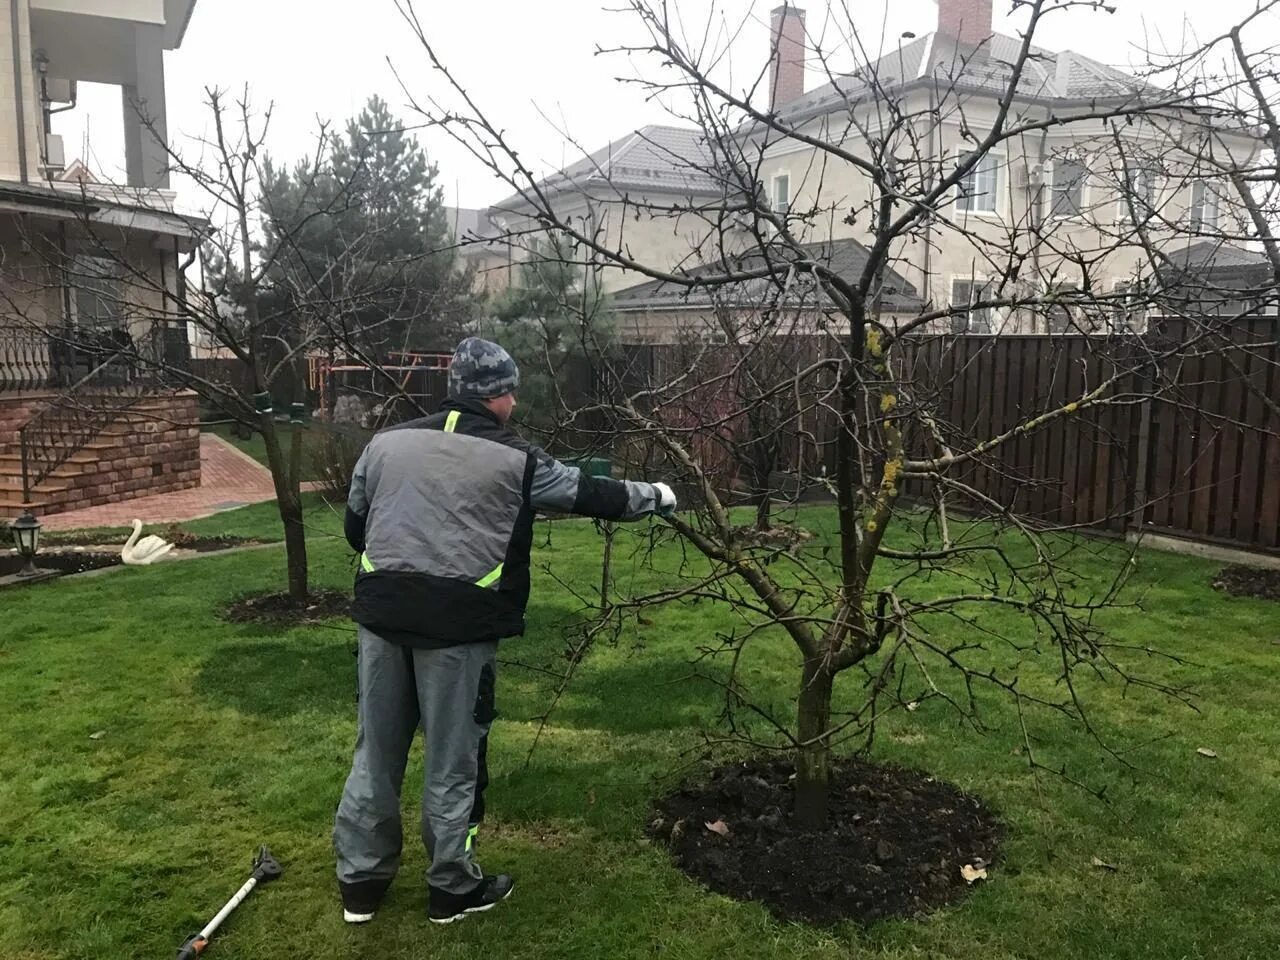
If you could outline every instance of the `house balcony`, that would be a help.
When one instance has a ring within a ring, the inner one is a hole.
[[[51,114],[75,104],[77,83],[109,84],[120,87],[128,187],[166,190],[169,185],[168,127],[163,53],[180,46],[196,0],[29,0],[29,37],[20,45],[31,59],[34,75],[31,89],[19,89],[24,111],[41,118],[39,156],[42,175],[20,177],[25,183],[56,175],[66,162],[61,142],[49,130]]]
[[[186,326],[154,324],[143,338],[136,337],[121,327],[96,331],[85,331],[61,325],[51,329],[41,329],[22,324],[5,325],[0,320],[0,399],[40,397],[72,389],[92,376],[94,387],[99,390],[134,389],[172,381],[190,369],[190,347]]]

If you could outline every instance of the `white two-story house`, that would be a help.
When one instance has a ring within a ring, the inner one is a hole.
[[[1247,166],[1260,144],[1247,131],[1207,122],[1153,84],[1073,51],[1053,51],[1036,44],[1022,71],[1004,128],[1027,131],[997,145],[915,228],[891,245],[889,312],[896,316],[989,300],[1054,294],[1061,305],[1031,309],[976,309],[937,325],[971,333],[1032,333],[1142,324],[1142,317],[1125,308],[1121,295],[1154,269],[1152,251],[1172,262],[1212,264],[1219,251],[1233,263],[1253,255],[1230,244],[1232,205],[1225,170]],[[810,44],[804,11],[787,2],[773,11],[767,113],[776,123],[747,119],[709,148],[707,131],[662,128],[663,149],[649,147],[643,130],[548,179],[557,205],[607,237],[609,246],[661,269],[697,269],[737,242],[750,246],[753,237],[714,238],[715,217],[688,215],[690,203],[735,205],[728,178],[703,175],[709,155],[732,153],[738,166],[753,171],[766,204],[809,251],[820,250],[852,269],[875,239],[874,216],[880,194],[867,171],[807,142],[807,138],[838,146],[853,156],[871,157],[881,141],[889,142],[908,196],[921,196],[992,130],[1023,40],[993,31],[992,0],[940,0],[936,28],[812,90],[805,87],[806,66],[820,61]],[[624,336],[648,341],[674,338],[703,323],[712,295],[604,270]],[[665,184],[676,184],[685,202],[666,214],[651,200]],[[1073,292],[1086,288],[1115,302],[1088,308],[1073,303]],[[497,206],[508,218],[529,208],[516,196]],[[644,216],[625,216],[628,196],[644,199]],[[629,176],[628,155],[642,152],[641,176]],[[527,215],[520,227],[537,226]]]
[[[181,288],[180,265],[197,240],[200,225],[176,212],[170,185],[164,64],[166,53],[181,46],[196,0],[0,0],[0,339],[0,516],[14,516],[26,503],[45,513],[193,485],[199,480],[197,407],[190,393],[148,384],[140,366],[124,357],[155,352],[178,363],[187,353],[186,327],[176,320]],[[78,84],[91,82],[119,86],[127,168],[126,183],[102,183],[72,158],[55,130],[57,114],[77,104]],[[167,409],[168,426],[144,416],[152,407]]]

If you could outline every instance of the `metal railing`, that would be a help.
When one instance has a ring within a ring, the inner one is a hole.
[[[123,391],[119,389],[128,381],[128,365],[120,362],[125,359],[121,352],[116,352],[65,390],[64,394],[32,415],[18,430],[24,502],[31,502],[31,492],[81,449],[113,420],[138,402],[143,396],[141,391]],[[115,391],[95,392],[102,387],[117,387]]]
[[[45,389],[66,389],[82,380],[92,371],[98,372],[98,386],[127,386],[139,379],[140,365],[118,362],[122,354],[134,352],[134,343],[124,330],[89,331],[62,327],[41,329],[0,325],[0,394]],[[181,328],[157,327],[153,334],[153,348],[162,363],[185,370],[188,351],[185,347],[186,331]],[[109,358],[117,358],[117,362],[108,364]]]
[[[30,502],[33,491],[113,421],[138,404],[145,397],[177,385],[191,365],[185,327],[158,326],[151,331],[150,343],[141,346],[152,351],[150,361],[144,361],[137,352],[138,347],[123,330],[90,335],[78,332],[75,338],[53,335],[47,337],[47,363],[42,367],[25,359],[39,356],[39,345],[28,340],[19,355],[35,372],[20,382],[31,386],[59,387],[59,396],[37,411],[18,430],[24,501]]]
[[[53,385],[56,350],[53,339],[47,332],[0,325],[0,393],[42,389]]]

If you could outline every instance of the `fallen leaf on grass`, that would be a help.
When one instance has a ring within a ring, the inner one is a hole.
[[[1201,756],[1208,758],[1215,759],[1218,757],[1217,753],[1211,749],[1203,747],[1197,749],[1197,753]]]
[[[906,709],[910,712],[914,712],[918,709],[920,704],[916,701],[906,703]]]
[[[1118,870],[1118,866],[1106,862],[1095,856],[1091,860],[1091,866],[1097,868],[1103,869],[1114,872]]]
[[[730,831],[728,825],[722,820],[717,820],[713,822],[705,822],[706,829],[723,837],[727,837]]]
[[[967,883],[972,884],[979,880],[987,880],[987,871],[985,867],[975,867],[974,865],[966,864],[961,867],[961,873],[962,877]]]
[[[97,741],[105,737],[107,731],[103,730],[99,730],[89,735],[89,739]]]

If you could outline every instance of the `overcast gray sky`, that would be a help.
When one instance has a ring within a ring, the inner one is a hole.
[[[170,135],[178,144],[207,131],[208,113],[202,103],[207,85],[240,91],[247,85],[254,105],[274,108],[270,149],[274,155],[292,158],[305,154],[313,143],[317,116],[340,121],[356,113],[371,94],[381,94],[406,120],[411,119],[392,64],[416,97],[443,96],[446,90],[390,0],[199,0],[182,48],[166,55]],[[646,102],[642,90],[615,82],[653,64],[594,52],[638,37],[634,16],[608,10],[622,5],[616,0],[417,0],[417,10],[433,44],[458,78],[538,168],[557,168],[579,156],[556,127],[593,149],[646,123],[670,121],[660,104]],[[1256,0],[1111,0],[1115,15],[1076,9],[1050,19],[1037,38],[1042,47],[1076,51],[1121,68],[1144,61],[1143,49],[1179,50],[1216,35],[1254,9]],[[124,180],[119,88],[83,85],[78,109],[55,118],[55,129],[65,136],[68,157],[84,155],[92,169],[108,179]],[[930,32],[936,23],[936,0],[807,0],[809,32],[835,39],[827,19],[853,9],[864,45],[893,49],[903,31]],[[768,60],[768,12],[782,0],[673,0],[690,32],[700,34],[714,6],[726,31],[741,28],[726,66],[738,87],[745,87]],[[497,201],[509,191],[436,130],[421,134],[450,202],[476,207]],[[1254,28],[1253,46],[1280,44],[1280,20],[1274,17]],[[1007,17],[1011,0],[996,0],[996,29],[1014,34],[1023,18]],[[822,83],[821,73],[810,70],[809,87]],[[199,205],[189,195],[184,206]]]

